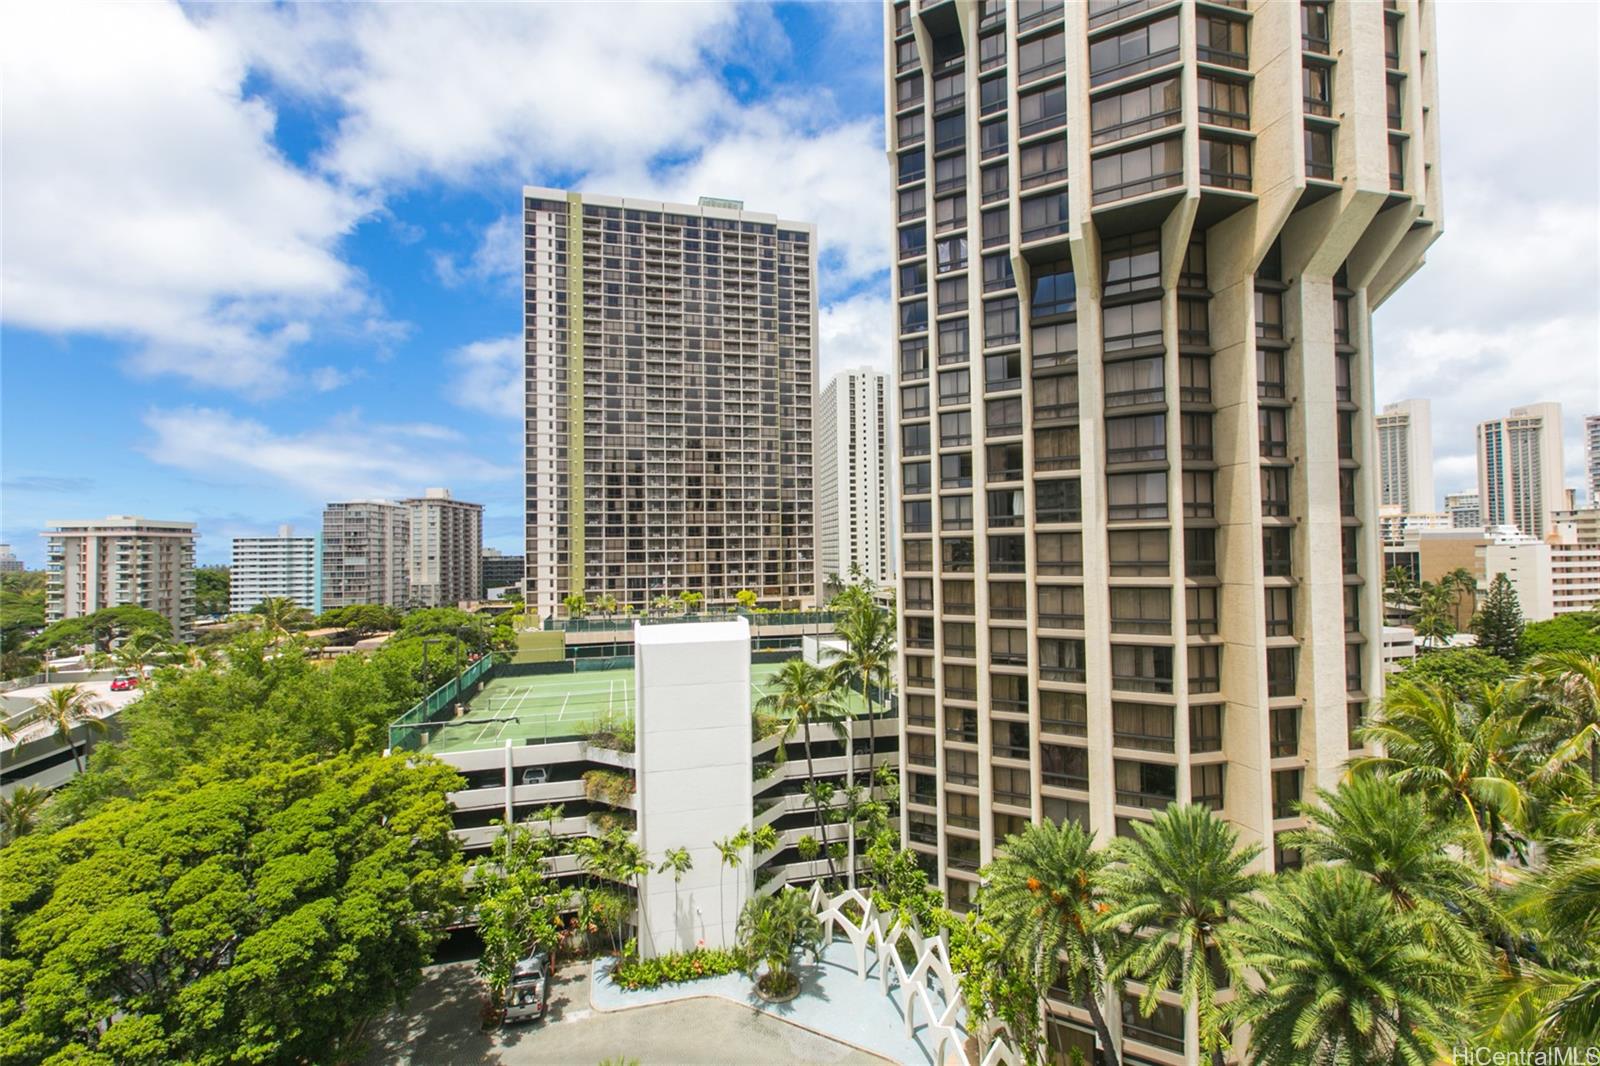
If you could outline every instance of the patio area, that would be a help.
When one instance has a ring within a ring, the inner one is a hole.
[[[899,1063],[934,1065],[935,1041],[928,1037],[926,1019],[920,1017],[912,1035],[907,1038],[898,992],[886,994],[881,990],[875,962],[864,981],[857,976],[853,951],[848,941],[840,938],[824,949],[819,963],[804,962],[800,967],[802,990],[796,1000],[770,1005],[755,994],[752,981],[741,973],[636,991],[622,990],[609,980],[610,959],[594,963],[590,1001],[595,1010],[603,1012],[704,997],[726,1000]],[[935,986],[929,990],[941,1010],[944,1003]]]

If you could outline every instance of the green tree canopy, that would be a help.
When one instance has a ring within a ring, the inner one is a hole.
[[[390,632],[399,629],[405,615],[399,609],[388,605],[359,604],[325,610],[316,620],[319,627],[344,629],[358,636],[366,636],[381,632]]]
[[[1526,624],[1517,648],[1521,658],[1529,658],[1542,653],[1554,651],[1575,652],[1584,655],[1600,655],[1600,610],[1561,615],[1553,619]]]
[[[87,615],[64,619],[52,624],[28,642],[28,648],[42,653],[91,645],[98,651],[107,651],[112,641],[138,630],[148,630],[160,637],[170,639],[173,634],[171,625],[166,617],[154,611],[130,604],[102,609]]]
[[[1461,699],[1486,685],[1496,685],[1508,679],[1512,671],[1511,665],[1503,659],[1479,648],[1464,647],[1441,649],[1416,658],[1389,679],[1390,686],[1403,682],[1415,685],[1443,685]]]
[[[1522,653],[1520,648],[1524,627],[1523,617],[1515,590],[1504,573],[1495,576],[1479,611],[1472,620],[1472,630],[1477,637],[1480,648],[1509,661],[1517,660]]]
[[[447,636],[459,641],[471,651],[481,653],[489,650],[492,638],[492,625],[488,618],[451,607],[417,609],[406,615],[395,635],[397,639]]]
[[[224,615],[229,612],[231,595],[231,570],[225,566],[209,566],[197,568],[194,573],[195,583],[195,610],[198,615]]]
[[[0,925],[6,929],[7,955],[0,963],[0,1041],[9,1063],[66,1062],[100,1064],[327,1062],[347,1058],[362,1024],[409,993],[458,901],[463,871],[452,839],[447,791],[460,785],[457,774],[434,761],[345,754],[323,760],[265,761],[249,750],[232,749],[171,779],[171,788],[111,807],[59,832],[26,836],[0,852]]]

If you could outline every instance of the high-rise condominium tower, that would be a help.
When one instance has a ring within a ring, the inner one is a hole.
[[[189,637],[195,613],[194,572],[196,531],[193,523],[152,520],[137,516],[113,515],[95,521],[52,521],[42,535],[46,539],[47,575],[46,622],[88,615],[105,608],[134,604],[166,616],[177,639]]]
[[[816,331],[815,236],[814,227],[743,209],[740,202],[706,198],[692,206],[529,188],[524,190],[527,598],[530,606],[548,615],[570,594],[609,595],[638,609],[664,593],[699,592],[709,602],[727,602],[745,588],[772,604],[813,601],[817,590],[812,438]]]
[[[822,391],[817,408],[817,519],[821,534],[820,563],[823,580],[836,576],[847,583],[857,568],[868,581],[883,585],[892,575],[890,503],[889,381],[886,374],[870,369],[845,370],[834,377]]]
[[[896,224],[902,520],[901,586],[907,837],[957,908],[966,906],[998,842],[1031,820],[1077,818],[1106,839],[1174,800],[1208,803],[1265,848],[1265,865],[1296,862],[1277,835],[1300,824],[1294,802],[1340,779],[1354,743],[1350,729],[1379,690],[1382,563],[1377,536],[1378,460],[1372,408],[1371,313],[1415,268],[1440,227],[1431,2],[1185,3],[920,0],[887,7],[889,146]],[[1141,1019],[1134,1010],[1120,1037],[1137,1057],[1166,1063],[1185,1038],[1179,1010]],[[1084,1017],[1055,1002],[1071,1041],[1081,1041]]]
[[[324,510],[322,531],[323,553],[323,609],[369,604],[403,606],[411,601],[408,578],[410,522],[406,506],[382,500],[329,503]]]
[[[409,519],[408,575],[411,601],[424,606],[453,606],[462,601],[476,600],[480,597],[483,505],[453,499],[446,488],[428,488],[422,497],[403,500]]]
[[[1584,430],[1586,470],[1586,505],[1590,507],[1600,507],[1600,414],[1585,416]]]
[[[321,614],[322,607],[321,539],[315,536],[295,537],[291,525],[279,526],[278,536],[235,538],[232,543],[230,583],[230,610],[237,613],[247,612],[268,599],[286,598],[314,614]]]
[[[1425,399],[1413,399],[1385,405],[1376,420],[1380,473],[1379,506],[1395,508],[1404,514],[1433,513],[1435,506],[1432,453],[1430,403]]]
[[[1450,516],[1452,528],[1462,528],[1483,527],[1479,495],[1475,493],[1451,493],[1445,495],[1445,511]]]
[[[1550,514],[1567,506],[1564,482],[1561,412],[1560,403],[1542,403],[1512,408],[1508,416],[1480,423],[1477,428],[1478,481],[1482,521],[1486,526],[1513,525],[1527,535],[1541,537],[1550,529]]]

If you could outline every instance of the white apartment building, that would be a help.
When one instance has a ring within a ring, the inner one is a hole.
[[[1426,513],[1406,513],[1392,507],[1380,507],[1379,516],[1380,540],[1386,546],[1403,544],[1423,532],[1453,529],[1451,514],[1442,512]]]
[[[1586,505],[1592,508],[1600,507],[1600,414],[1586,416],[1584,424],[1585,455],[1586,465]]]
[[[323,610],[365,604],[408,605],[411,601],[408,572],[409,562],[410,519],[407,506],[380,499],[329,503],[324,510],[322,533],[322,568]]]
[[[1563,478],[1563,457],[1561,408],[1559,403],[1540,403],[1512,408],[1507,417],[1483,422],[1477,426],[1478,481],[1482,523],[1486,526],[1513,525],[1529,536],[1542,537],[1550,528],[1550,513],[1565,507],[1567,498]]]
[[[1600,541],[1580,538],[1578,527],[1572,524],[1557,524],[1543,540],[1503,534],[1477,550],[1479,585],[1484,589],[1500,574],[1505,574],[1515,589],[1523,616],[1528,621],[1542,621],[1564,614],[1594,610],[1600,607]]]
[[[230,574],[230,610],[235,613],[247,612],[268,599],[285,598],[313,614],[322,613],[322,557],[320,536],[295,536],[292,525],[281,525],[275,537],[236,537],[232,543]]]
[[[888,375],[864,368],[842,371],[831,380],[819,396],[816,418],[817,487],[820,573],[824,580],[836,575],[847,583],[856,567],[874,584],[883,585],[893,577],[890,487],[891,483]]]
[[[1484,526],[1479,496],[1477,492],[1468,493],[1463,492],[1445,494],[1445,512],[1450,516],[1452,528],[1480,528]]]
[[[1430,402],[1425,399],[1409,399],[1386,405],[1376,419],[1380,474],[1379,487],[1379,503],[1381,507],[1396,507],[1402,513],[1432,513],[1435,507]]]
[[[42,534],[47,544],[47,622],[86,615],[105,608],[133,604],[166,616],[177,639],[189,636],[194,618],[194,571],[196,528],[193,523],[161,521],[136,516],[113,515],[96,521],[52,521]]]
[[[482,505],[453,499],[447,488],[427,488],[422,496],[401,501],[409,516],[408,575],[411,601],[422,606],[449,606],[479,598],[482,578]]]

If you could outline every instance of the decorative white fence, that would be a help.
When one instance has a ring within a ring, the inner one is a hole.
[[[865,981],[871,969],[867,951],[873,951],[881,993],[896,999],[903,1015],[905,1036],[913,1037],[920,1017],[926,1021],[926,1036],[932,1041],[934,1066],[946,1063],[975,1066],[967,1053],[966,1005],[961,992],[959,978],[951,966],[946,930],[928,938],[913,919],[879,910],[873,900],[853,888],[828,899],[818,883],[810,891],[811,908],[823,925],[825,945],[831,944],[836,930],[846,935],[854,951],[858,978]],[[980,1066],[1024,1066],[1024,1058],[1002,1037],[1003,1030],[987,1027],[979,1033]],[[908,971],[897,948],[903,940],[911,947],[914,960]],[[929,990],[935,980],[943,1005],[940,1009]],[[846,911],[851,903],[860,911],[859,923]]]

